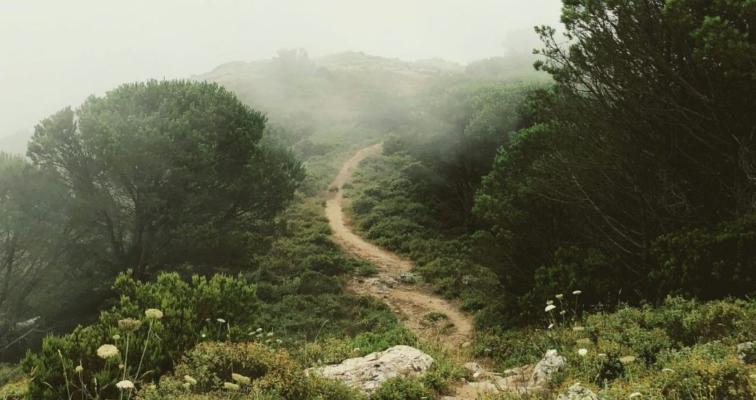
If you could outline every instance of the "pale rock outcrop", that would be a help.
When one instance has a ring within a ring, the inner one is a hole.
[[[308,369],[308,373],[316,373],[324,377],[342,381],[351,387],[369,392],[375,389],[388,379],[399,376],[406,377],[415,377],[423,375],[434,362],[432,357],[418,349],[408,346],[398,345],[381,352],[371,353],[363,357],[353,358],[345,360],[341,363]]]
[[[547,384],[551,378],[553,374],[557,372],[565,366],[565,357],[558,355],[557,350],[552,350],[547,351],[543,359],[536,364],[533,370],[530,384],[533,386],[542,386]]]

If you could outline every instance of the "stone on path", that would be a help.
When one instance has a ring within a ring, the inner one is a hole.
[[[381,352],[372,353],[362,357],[348,359],[339,364],[323,366],[309,369],[308,372],[314,372],[326,378],[339,380],[354,388],[370,392],[380,386],[385,381],[396,376],[407,377],[416,377],[424,374],[434,361],[432,357],[418,349],[408,346],[398,345]]]

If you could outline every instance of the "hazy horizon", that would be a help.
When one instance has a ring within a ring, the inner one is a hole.
[[[206,72],[223,63],[272,58],[279,49],[304,48],[314,57],[347,51],[361,51],[373,55],[410,60],[440,58],[461,63],[489,57],[504,56],[509,51],[529,51],[537,42],[532,26],[544,24],[557,25],[560,0],[482,0],[474,2],[417,0],[409,4],[397,0],[379,1],[328,0],[324,1],[290,0],[217,1],[191,0],[108,2],[77,0],[66,2],[40,0],[27,2],[3,2],[0,6],[0,48],[4,49],[0,63],[0,138],[31,130],[39,120],[66,106],[77,106],[90,94],[100,94],[122,83],[149,79],[182,78]]]

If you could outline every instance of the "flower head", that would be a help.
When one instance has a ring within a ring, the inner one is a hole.
[[[186,383],[190,385],[195,385],[197,384],[197,380],[192,377],[188,375],[184,375],[184,377],[183,378]]]
[[[555,298],[560,300],[562,299],[564,295],[562,294],[557,294],[555,297]]]
[[[116,387],[120,390],[131,390],[135,389],[135,386],[133,382],[129,380],[123,380],[116,383]]]
[[[550,312],[555,309],[556,309],[556,306],[552,304],[548,305],[544,308],[545,312]]]
[[[633,363],[636,359],[634,356],[630,355],[626,356],[624,356],[619,359],[622,364],[628,364]]]
[[[163,312],[158,309],[150,308],[145,311],[145,315],[148,319],[153,320],[159,320],[163,318]]]
[[[75,367],[74,371],[79,374],[81,374],[82,373],[84,369],[82,365],[79,365]]]
[[[246,385],[251,383],[251,379],[248,377],[236,373],[232,373],[231,378],[236,382],[241,385]]]
[[[226,320],[222,318],[218,318],[215,320],[219,323],[224,324],[226,323]]]
[[[641,397],[643,395],[639,392],[634,392],[628,396],[629,399],[633,399]]]
[[[583,292],[580,290],[576,290],[571,293],[574,295],[579,295]]]
[[[108,344],[104,344],[98,348],[96,352],[99,357],[103,359],[107,359],[118,356],[119,355],[119,351],[117,347],[113,345]]]
[[[136,331],[141,326],[142,322],[138,320],[131,318],[126,318],[118,321],[118,324],[119,328],[125,331]]]
[[[112,336],[112,339],[115,341],[117,341],[121,339],[120,335],[116,334]]]
[[[579,356],[584,357],[587,355],[588,351],[588,350],[584,348],[579,348],[577,352]]]
[[[225,390],[226,389],[232,391],[238,391],[240,390],[240,386],[236,384],[229,382],[224,382],[223,386]]]

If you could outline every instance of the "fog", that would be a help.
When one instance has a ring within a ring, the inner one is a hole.
[[[409,60],[437,57],[462,63],[486,57],[506,55],[510,51],[530,51],[537,43],[532,26],[558,23],[560,0],[357,0],[160,0],[112,1],[76,0],[63,2],[55,0],[0,1],[0,137],[30,130],[42,118],[67,105],[77,105],[90,94],[99,94],[124,82],[137,80],[187,77],[208,71],[224,62],[270,58],[281,48],[305,48],[313,57],[350,50]]]

